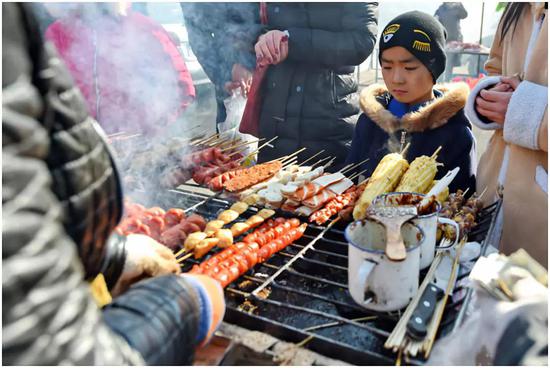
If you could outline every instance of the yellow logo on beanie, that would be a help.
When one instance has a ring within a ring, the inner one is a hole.
[[[430,45],[431,39],[424,31],[416,29],[413,30],[413,31],[422,35],[426,37],[427,38],[429,42],[422,42],[424,41],[415,40],[413,43],[412,47],[417,50],[425,52],[431,52],[431,47]]]
[[[393,34],[397,32],[400,27],[400,25],[398,24],[392,24],[387,27],[386,28],[383,33],[383,39],[386,44],[393,36]]]

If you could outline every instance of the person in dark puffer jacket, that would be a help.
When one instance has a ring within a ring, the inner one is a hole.
[[[415,11],[402,14],[388,23],[380,39],[380,59],[385,85],[372,85],[361,92],[360,102],[363,113],[358,120],[348,158],[346,163],[358,163],[369,158],[361,167],[366,178],[371,175],[382,158],[390,152],[399,152],[406,144],[411,143],[405,157],[410,163],[417,157],[424,155],[430,156],[441,146],[437,161],[443,164],[443,168],[439,168],[436,179],[442,177],[449,170],[459,167],[460,171],[449,187],[450,191],[454,192],[458,189],[475,189],[476,155],[476,145],[470,124],[463,111],[469,92],[468,86],[464,83],[457,83],[442,85],[434,85],[435,81],[445,69],[445,32],[440,23],[431,16],[425,13]]]
[[[267,3],[267,25],[264,34],[260,36],[255,46],[256,57],[270,64],[262,85],[263,97],[258,134],[263,138],[279,137],[273,142],[274,148],[265,147],[260,151],[258,161],[265,162],[294,152],[303,147],[308,148],[297,157],[301,161],[324,149],[324,155],[336,157],[332,170],[337,170],[343,165],[359,111],[357,97],[357,79],[354,73],[355,67],[365,61],[372,51],[376,41],[378,10],[378,3],[347,3],[343,2],[317,3],[288,2],[284,3]],[[286,34],[288,42],[281,42]]]
[[[29,3],[4,3],[2,7],[3,30],[2,111],[2,217],[2,324],[2,352],[4,365],[108,365],[151,364],[188,365],[192,363],[194,348],[208,341],[223,318],[225,304],[221,287],[215,280],[204,276],[179,276],[179,267],[171,251],[142,234],[123,237],[111,234],[122,213],[122,194],[115,165],[98,125],[87,113],[84,99],[51,44],[44,45]],[[94,278],[101,273],[111,291],[148,276],[158,276],[136,283],[101,310],[96,305],[87,282]]]

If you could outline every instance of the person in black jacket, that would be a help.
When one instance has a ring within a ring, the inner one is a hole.
[[[191,365],[195,347],[208,340],[223,318],[225,307],[222,288],[216,281],[205,276],[182,276],[174,256],[167,248],[144,235],[117,236],[112,233],[122,214],[122,194],[116,167],[99,125],[89,116],[84,99],[52,45],[43,43],[38,26],[28,3],[3,3],[2,8],[2,201],[2,347],[3,363],[10,365]],[[106,285],[118,295],[100,311],[92,297],[88,282],[100,274],[104,276]],[[150,276],[158,276],[139,282],[134,281]],[[124,293],[122,284],[132,286]]]
[[[270,65],[262,86],[263,95],[259,128],[261,138],[279,137],[274,143],[274,148],[267,147],[261,150],[258,161],[265,162],[291,153],[303,147],[308,148],[297,157],[301,161],[324,148],[326,154],[337,158],[332,169],[337,170],[344,162],[359,110],[357,102],[357,81],[353,71],[371,54],[376,41],[378,8],[377,3],[304,3],[290,2],[286,3],[267,3],[265,33],[260,36],[255,46],[257,58]]]
[[[228,3],[186,2],[180,4],[181,6],[189,39],[189,43],[201,66],[215,87],[217,109],[216,124],[224,122],[227,116],[224,101],[233,89],[240,88],[242,93],[245,97],[251,85],[252,74],[256,61],[253,48],[253,44],[259,35],[261,30],[259,19],[259,3]]]
[[[436,80],[445,69],[445,32],[440,23],[431,16],[425,13],[413,11],[401,15],[390,21],[383,31],[379,44],[382,73],[386,86],[372,85],[362,91],[360,101],[363,112],[358,120],[348,158],[346,163],[358,163],[369,158],[361,167],[367,178],[371,175],[383,156],[391,152],[399,152],[406,144],[411,143],[405,158],[410,162],[422,155],[430,156],[442,145],[442,149],[438,155],[438,161],[444,165],[438,172],[436,179],[441,177],[449,170],[459,166],[460,171],[449,188],[453,193],[457,188],[475,190],[476,154],[475,139],[471,130],[471,125],[465,115],[463,109],[470,89],[463,82],[445,85],[434,85]]]

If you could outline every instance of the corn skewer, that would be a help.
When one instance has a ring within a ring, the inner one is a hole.
[[[410,147],[410,143],[407,143],[407,144],[404,148],[400,153],[400,155],[404,157],[406,153]]]
[[[439,146],[436,150],[432,155],[430,158],[432,159],[436,159],[439,152],[442,148],[442,146]]]
[[[353,212],[353,216],[355,220],[359,220],[365,218],[366,214],[368,208],[376,197],[381,194],[391,192],[398,184],[409,165],[406,159],[400,153],[389,153],[380,162],[374,171],[365,189],[356,203]],[[403,154],[408,149],[409,145],[408,144],[402,152]]]

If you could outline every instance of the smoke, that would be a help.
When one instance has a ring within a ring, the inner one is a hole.
[[[58,49],[86,100],[90,114],[94,116],[108,135],[123,133],[110,141],[117,155],[116,160],[124,180],[125,194],[148,203],[154,202],[154,197],[161,191],[160,184],[167,171],[177,167],[182,157],[190,151],[189,141],[199,134],[209,134],[215,131],[216,106],[212,88],[204,88],[209,78],[218,87],[229,81],[231,64],[227,60],[241,60],[244,53],[250,62],[248,67],[255,65],[253,46],[259,33],[258,3],[229,4],[225,3],[209,4],[210,9],[202,12],[195,9],[196,4],[186,4],[185,21],[189,37],[198,60],[194,59],[185,48],[181,50],[187,58],[187,69],[193,71],[193,77],[204,82],[195,101],[182,113],[188,95],[167,52],[157,38],[171,37],[161,32],[152,33],[143,20],[143,15],[135,13],[122,3],[43,3],[49,15],[61,22],[66,33],[60,37],[50,37],[58,43]],[[212,27],[212,34],[226,37],[222,47],[218,47],[212,40],[193,37],[205,27]],[[155,15],[155,8],[169,4],[149,3],[146,8],[148,14],[166,24],[165,12]],[[179,16],[171,11],[168,22],[183,25],[184,19],[180,10]],[[200,74],[200,65],[206,74]],[[128,16],[121,15],[128,9]],[[180,39],[187,46],[187,39]]]

